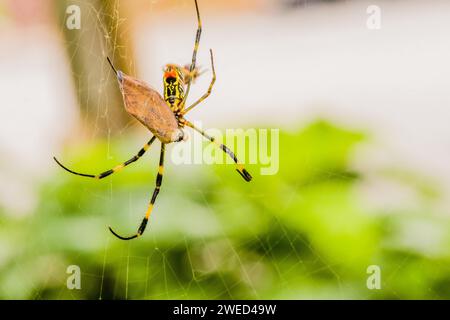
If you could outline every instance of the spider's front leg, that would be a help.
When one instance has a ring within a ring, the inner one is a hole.
[[[202,130],[196,127],[194,124],[183,118],[179,118],[179,123],[183,123],[182,124],[191,128],[200,133],[200,134],[211,142],[215,144],[224,152],[230,157],[232,158],[235,163],[236,167],[236,171],[240,174],[245,181],[249,182],[253,179],[252,178],[251,174],[245,169],[244,165],[240,162],[236,156],[227,146],[223,144],[218,142],[215,138],[210,136]]]
[[[153,136],[141,149],[137,154],[128,160],[119,165],[118,165],[113,168],[96,175],[81,173],[72,170],[63,165],[62,163],[58,161],[56,157],[53,157],[56,163],[66,171],[75,175],[92,178],[98,179],[102,179],[112,174],[120,171],[127,166],[132,163],[135,162],[141,158],[150,147],[156,138],[156,136]]]
[[[154,191],[144,218],[141,223],[136,234],[128,237],[124,237],[119,235],[109,226],[109,230],[118,238],[122,240],[130,240],[136,238],[140,236],[144,233],[146,227],[151,213],[153,209],[154,204],[159,193],[162,182],[164,167],[164,163],[165,145],[163,142],[161,145],[161,151],[160,156],[159,167],[156,179],[156,185]]]

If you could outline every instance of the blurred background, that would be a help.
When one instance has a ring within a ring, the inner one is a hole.
[[[145,235],[137,240],[124,242],[112,237],[106,226],[111,225],[121,234],[132,234],[142,219],[154,185],[158,159],[158,143],[144,158],[120,173],[98,182],[64,173],[52,160],[53,154],[70,167],[82,172],[99,173],[131,157],[149,139],[149,132],[124,112],[121,94],[105,57],[110,56],[118,68],[162,90],[162,67],[167,63],[190,63],[196,27],[194,0],[136,0],[130,1],[0,0],[0,92],[2,97],[0,135],[0,298],[7,299],[344,299],[449,299],[450,293],[450,139],[449,113],[450,2],[443,0],[354,1],[272,0],[198,0],[204,27],[197,61],[204,72],[191,89],[191,100],[204,94],[210,82],[209,47],[214,49],[218,78],[212,96],[190,113],[188,119],[201,121],[204,127],[280,129],[280,170],[275,176],[259,176],[259,164],[247,166],[255,180],[245,184],[230,165],[175,165],[168,160],[162,189]],[[382,288],[372,291],[366,286],[369,265],[380,266]],[[81,268],[81,290],[69,290],[66,284],[70,264]],[[371,4],[380,8],[380,29],[368,27]],[[72,14],[71,4],[80,7],[81,28],[69,29]]]

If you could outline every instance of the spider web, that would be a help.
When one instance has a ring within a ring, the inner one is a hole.
[[[275,217],[274,228],[280,230],[273,239],[261,239],[264,235],[255,234],[253,238],[242,242],[236,240],[233,232],[216,222],[214,235],[187,236],[178,231],[180,239],[166,239],[159,237],[157,231],[163,216],[174,214],[167,203],[176,202],[179,188],[173,186],[181,178],[188,190],[183,190],[184,199],[195,198],[206,215],[214,217],[220,214],[226,215],[210,203],[210,198],[221,197],[222,191],[208,189],[201,185],[188,183],[191,178],[205,169],[188,166],[174,167],[166,156],[167,173],[150,224],[145,235],[146,240],[139,239],[140,243],[132,242],[119,242],[103,229],[100,233],[104,237],[101,261],[101,273],[94,273],[82,267],[83,282],[91,281],[96,284],[90,297],[105,298],[144,298],[148,299],[191,298],[267,298],[264,288],[256,284],[260,280],[254,278],[255,271],[263,272],[267,267],[264,260],[275,258],[278,246],[288,244],[290,253],[284,258],[288,263],[288,269],[282,261],[271,266],[279,286],[288,291],[292,276],[284,276],[296,270],[301,270],[305,259],[298,244],[302,243],[313,256],[313,260],[322,261],[324,269],[331,273],[339,289],[342,285],[340,277],[333,269],[307,241],[286,228],[286,224]],[[105,56],[117,57],[120,51],[118,44],[123,20],[120,16],[120,9],[117,2],[108,11],[114,14],[106,18],[116,22],[107,28],[103,23],[106,13],[88,5],[87,13],[94,18],[94,26],[80,30],[78,39],[74,39],[75,54],[88,49],[89,56],[100,64],[105,64]],[[95,104],[84,101],[79,101],[98,108],[92,112],[87,112],[82,120],[87,123],[93,123],[93,128],[83,143],[95,142],[103,133],[101,128],[106,126],[106,146],[103,150],[103,157],[108,164],[119,163],[134,152],[131,146],[127,146],[128,153],[116,148],[117,143],[112,144],[112,140],[131,135],[126,131],[134,129],[131,121],[112,131],[108,118],[110,97],[100,96]],[[153,171],[146,176],[147,186],[137,198],[133,191],[125,192],[128,204],[127,213],[114,218],[107,212],[89,213],[100,214],[100,220],[116,225],[115,229],[134,231],[146,205],[145,201],[154,185]],[[195,22],[185,20],[178,29],[187,29],[185,43],[176,42],[174,46],[187,49],[170,49],[174,42],[160,49],[161,55],[172,60],[158,61],[161,65],[168,62],[188,63],[191,54]],[[103,189],[97,195],[90,184],[83,185],[83,196],[89,195],[90,201],[105,202],[111,201],[124,191],[117,177],[113,177],[103,184],[109,190],[106,197]],[[158,150],[152,150],[144,158],[120,175],[125,176],[136,170],[141,173],[146,170],[155,171]],[[92,74],[81,74],[78,81],[88,81],[89,88],[100,92],[106,90],[111,73],[107,67],[98,84],[89,83]],[[179,268],[172,256],[175,248],[185,252],[184,268],[190,269],[190,274],[179,275]],[[198,97],[208,85],[207,73],[192,88],[190,97]],[[208,35],[204,32],[198,60],[201,65],[207,60]],[[90,36],[93,31],[96,35],[91,43],[94,48],[80,47],[83,42],[80,38]],[[149,75],[149,82],[158,85],[160,73],[154,65],[149,68],[156,76]],[[250,257],[248,246],[256,245],[263,251],[258,256]],[[299,190],[294,188],[281,211],[286,209]],[[125,55],[125,60],[131,73],[136,73],[135,64]],[[155,34],[165,29],[156,28],[152,35],[156,43],[163,44],[162,38]],[[263,198],[267,194],[251,191],[246,196],[252,198]],[[191,3],[187,1],[179,1],[179,7],[187,13]],[[129,144],[138,147],[134,142],[145,136],[140,130],[137,139],[134,133]],[[230,175],[225,178],[217,177],[219,186],[236,177]],[[217,278],[214,283],[214,290],[210,290],[208,280],[212,276]],[[153,283],[160,285],[159,290],[149,290]],[[230,255],[226,258],[221,256],[221,249]],[[188,210],[181,212],[184,217],[192,213]],[[190,174],[183,176],[182,170],[190,170]],[[223,268],[220,264],[225,262],[232,265]],[[240,197],[240,191],[235,191],[234,197]],[[114,272],[107,272],[112,264]],[[243,293],[238,292],[240,287],[245,288]],[[203,270],[205,263],[210,270]],[[109,166],[102,162],[101,168]],[[152,1],[150,11],[156,2]],[[134,168],[144,166],[145,170]],[[239,212],[239,204],[234,209]],[[113,287],[107,288],[109,281]],[[143,32],[144,38],[149,33]],[[170,228],[170,223],[163,227]],[[199,263],[202,259],[207,262]]]
[[[327,255],[316,239],[308,237],[309,226],[299,230],[291,226],[298,218],[286,217],[301,208],[302,196],[313,190],[314,178],[333,181],[333,192],[341,191],[346,195],[355,178],[351,173],[319,167],[312,157],[296,158],[296,165],[315,175],[293,183],[285,176],[280,188],[284,191],[281,200],[272,205],[264,199],[272,199],[271,180],[257,176],[247,189],[231,167],[185,165],[175,166],[170,160],[171,145],[167,148],[166,167],[162,188],[144,236],[137,240],[122,242],[113,237],[104,225],[110,225],[121,234],[134,233],[141,220],[154,186],[159,150],[159,146],[156,142],[143,158],[123,171],[97,183],[66,176],[63,185],[79,191],[68,196],[75,196],[71,208],[80,217],[75,228],[79,233],[65,238],[72,242],[75,237],[80,244],[55,248],[50,235],[42,235],[45,251],[59,250],[64,258],[56,261],[54,269],[48,272],[45,283],[37,287],[34,298],[39,299],[48,296],[44,290],[56,269],[64,269],[69,262],[80,266],[82,273],[82,290],[67,290],[64,276],[58,279],[56,298],[123,299],[173,299],[220,298],[239,299],[372,297],[365,287],[366,276],[364,267],[374,261],[357,262],[356,267],[362,275],[355,277],[349,276],[347,256],[341,258]],[[90,126],[67,146],[66,159],[79,159],[69,165],[84,172],[101,172],[131,157],[148,138],[149,134],[132,120],[121,122],[111,114],[111,105],[122,106],[120,96],[82,94],[84,89],[109,93],[112,85],[118,93],[117,85],[105,59],[108,54],[114,61],[119,60],[127,72],[159,88],[162,66],[166,63],[186,64],[190,61],[196,24],[193,12],[191,18],[184,20],[179,18],[192,10],[192,2],[178,0],[175,9],[163,11],[167,15],[176,17],[178,25],[171,27],[164,25],[165,17],[152,16],[155,20],[149,25],[139,25],[144,29],[134,37],[135,55],[128,52],[120,44],[125,35],[121,33],[129,27],[118,2],[106,5],[102,10],[83,3],[82,13],[92,19],[93,24],[78,31],[76,38],[67,41],[76,48],[70,58],[73,65],[83,52],[102,67],[100,71],[84,71],[76,75],[80,103],[88,108],[82,115],[81,122]],[[225,123],[214,119],[219,114],[238,112],[238,107],[226,110],[214,107],[214,100],[192,112],[191,119],[202,118],[202,111],[213,126]],[[197,62],[207,70],[208,52],[206,48],[218,46],[205,24]],[[206,72],[192,87],[190,98],[202,96],[208,85],[210,73]],[[406,256],[394,263],[392,277],[415,257]],[[150,1],[148,8],[151,13],[161,1]],[[69,219],[61,210],[53,210],[52,214],[61,215],[61,219]],[[227,84],[218,83],[214,91],[226,90]],[[226,126],[235,126],[234,117],[225,120]],[[252,187],[252,183],[269,186],[268,188]],[[328,186],[319,187],[319,191],[329,192]],[[390,296],[402,297],[394,291],[388,291]],[[107,27],[104,22],[105,18],[114,22]],[[170,41],[175,34],[177,41]],[[327,202],[327,196],[319,199]],[[144,42],[151,43],[146,48]]]

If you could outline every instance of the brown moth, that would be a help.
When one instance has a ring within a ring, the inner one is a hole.
[[[122,94],[125,108],[128,113],[134,117],[150,130],[162,143],[168,143],[181,141],[184,137],[184,133],[179,127],[178,122],[174,114],[160,94],[142,81],[127,75],[120,71],[117,71],[117,77]]]

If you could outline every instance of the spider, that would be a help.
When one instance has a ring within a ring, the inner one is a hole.
[[[107,60],[117,78],[122,95],[126,111],[133,116],[151,131],[152,137],[137,154],[125,162],[99,174],[95,175],[76,172],[66,167],[54,157],[57,164],[70,173],[88,178],[102,179],[121,170],[130,164],[140,159],[157,138],[161,143],[161,148],[159,162],[159,168],[156,178],[156,184],[151,199],[144,217],[137,231],[134,235],[127,237],[120,236],[109,226],[109,230],[118,238],[124,240],[130,240],[141,236],[144,232],[162,184],[164,165],[165,145],[174,142],[178,142],[186,139],[183,129],[186,126],[192,128],[212,143],[214,143],[234,160],[237,172],[247,181],[251,181],[252,177],[229,148],[223,144],[219,143],[213,138],[184,118],[185,114],[201,103],[210,95],[216,79],[214,64],[213,53],[210,48],[210,55],[212,71],[212,79],[206,93],[188,107],[186,105],[192,81],[200,74],[196,66],[196,57],[201,37],[202,27],[197,0],[194,0],[198,23],[191,64],[189,68],[173,64],[167,64],[164,68],[163,73],[164,97],[142,81],[125,74],[115,68],[108,56]]]

